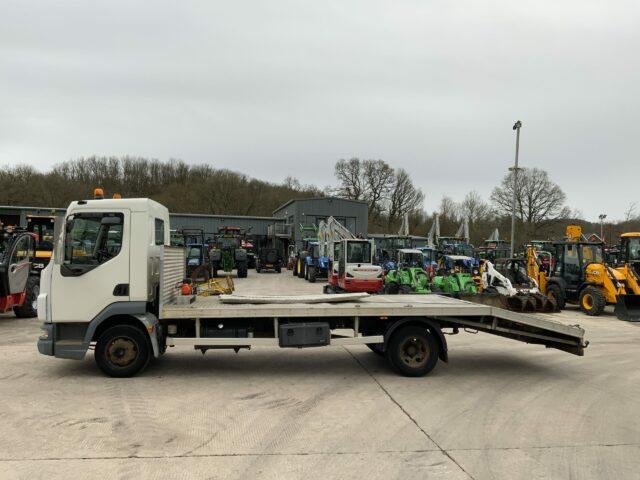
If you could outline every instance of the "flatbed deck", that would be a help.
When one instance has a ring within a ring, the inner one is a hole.
[[[536,343],[582,355],[587,344],[584,341],[584,330],[578,326],[566,325],[551,319],[509,311],[495,307],[473,303],[439,295],[373,295],[357,301],[336,303],[242,304],[224,304],[216,297],[199,297],[191,304],[180,305],[176,303],[164,304],[161,311],[161,319],[227,319],[268,318],[279,319],[350,318],[357,319],[371,317],[394,320],[405,317],[427,317],[438,321],[443,328],[465,328],[478,330],[530,343]]]

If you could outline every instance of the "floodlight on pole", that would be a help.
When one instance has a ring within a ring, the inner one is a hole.
[[[515,237],[515,215],[516,209],[517,187],[517,179],[519,168],[518,164],[519,154],[519,146],[520,130],[522,126],[522,122],[518,119],[513,126],[513,128],[516,132],[515,166],[509,168],[510,171],[513,171],[513,190],[512,203],[511,226],[511,235],[510,256],[514,257]]]

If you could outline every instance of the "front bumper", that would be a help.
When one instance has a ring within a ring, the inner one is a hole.
[[[54,347],[55,329],[55,325],[51,323],[44,323],[41,327],[43,334],[39,338],[37,344],[38,350],[40,354],[52,356],[54,355]]]

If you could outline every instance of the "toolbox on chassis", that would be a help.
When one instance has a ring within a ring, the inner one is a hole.
[[[169,214],[165,207],[149,199],[114,199],[73,202],[67,210],[63,232],[57,241],[52,260],[42,273],[37,315],[44,322],[37,347],[42,354],[71,359],[82,359],[89,348],[94,348],[97,365],[108,375],[121,377],[134,375],[144,369],[152,357],[160,357],[168,347],[187,345],[199,350],[227,348],[236,350],[258,346],[293,348],[365,344],[373,351],[386,357],[393,368],[403,375],[420,377],[432,370],[439,359],[447,362],[447,345],[443,331],[456,333],[461,329],[481,331],[529,343],[539,344],[582,356],[585,346],[583,329],[536,317],[436,295],[373,296],[331,304],[332,296],[301,297],[265,299],[260,303],[226,303],[218,297],[199,297],[193,302],[180,301],[178,287],[184,277],[184,249],[169,246]]]

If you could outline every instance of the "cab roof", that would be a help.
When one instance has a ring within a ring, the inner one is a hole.
[[[96,208],[103,209],[128,209],[132,211],[149,211],[168,210],[163,205],[149,198],[123,198],[121,199],[94,199],[74,201],[69,205],[69,209],[78,210],[92,210]]]
[[[640,232],[628,232],[626,233],[621,234],[622,239],[623,238],[639,238],[640,236]]]

